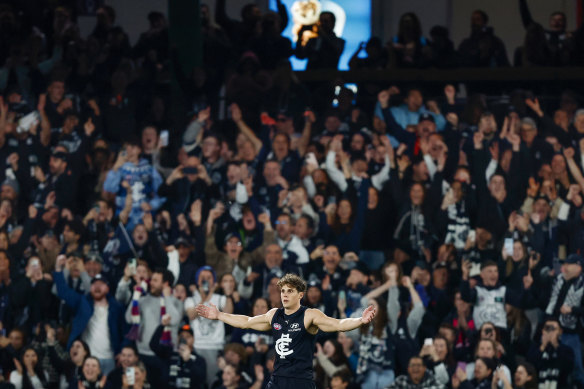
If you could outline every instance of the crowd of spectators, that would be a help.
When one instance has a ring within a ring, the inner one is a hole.
[[[562,12],[555,12],[550,15],[547,27],[533,20],[526,0],[518,0],[522,24],[526,30],[523,44],[512,52],[513,56],[509,60],[505,43],[496,35],[493,27],[489,25],[489,15],[481,10],[476,10],[472,13],[470,21],[470,35],[461,42],[457,49],[450,38],[448,29],[439,25],[431,27],[429,38],[423,35],[420,21],[415,13],[407,13],[401,16],[397,33],[384,47],[381,40],[375,37],[362,44],[349,63],[350,69],[419,68],[427,68],[431,67],[443,69],[461,67],[475,67],[486,68],[514,66],[519,67],[568,66],[584,66],[582,51],[584,42],[584,31],[581,27],[574,31],[568,31],[566,15]],[[366,51],[366,57],[360,58],[362,49]]]
[[[379,312],[371,324],[349,333],[319,334],[314,363],[317,388],[583,388],[582,341],[584,318],[584,176],[584,111],[580,95],[569,90],[544,103],[530,91],[515,91],[510,98],[488,99],[477,93],[460,98],[454,86],[446,84],[441,95],[432,97],[420,87],[366,86],[371,100],[356,98],[349,89],[329,85],[307,86],[299,81],[287,60],[292,54],[309,59],[309,68],[335,67],[344,42],[333,33],[334,14],[322,13],[317,36],[306,36],[306,46],[293,48],[281,34],[288,20],[285,8],[263,14],[255,4],[243,7],[241,22],[226,17],[224,0],[218,0],[215,20],[201,7],[204,65],[185,72],[177,49],[169,44],[166,17],[153,11],[149,16],[150,27],[133,47],[110,6],[98,8],[95,28],[87,38],[81,38],[73,7],[59,6],[22,13],[17,5],[0,4],[0,388],[195,388],[262,389],[273,370],[275,355],[271,334],[235,328],[197,316],[196,304],[213,302],[221,311],[256,316],[281,305],[277,281],[287,272],[303,275],[309,285],[303,303],[338,318],[357,316],[370,304]],[[472,14],[472,33],[455,52],[445,29],[434,28],[431,41],[421,36],[416,14],[404,14],[390,51],[373,37],[365,47],[368,57],[351,59],[351,68],[441,66],[508,66],[504,43],[494,35],[482,10]],[[521,66],[578,64],[578,32],[566,32],[565,14],[552,14],[548,31],[531,19],[525,1],[519,1],[528,37],[514,59]],[[170,114],[178,103],[170,92],[170,73],[179,80],[181,101],[190,109],[185,118]]]

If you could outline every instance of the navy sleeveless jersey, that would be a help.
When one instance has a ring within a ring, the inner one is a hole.
[[[286,315],[283,308],[279,308],[274,315],[271,324],[273,337],[275,342],[275,346],[276,356],[273,375],[281,377],[289,377],[313,380],[313,358],[315,343],[315,335],[310,334],[304,326],[304,318],[307,307],[301,306],[299,310],[290,315]]]

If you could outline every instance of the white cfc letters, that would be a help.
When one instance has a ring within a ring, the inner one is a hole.
[[[275,345],[275,349],[277,353],[280,357],[281,359],[285,359],[285,357],[293,353],[293,351],[288,348],[292,340],[291,339],[289,334],[282,334],[280,338],[277,340]]]

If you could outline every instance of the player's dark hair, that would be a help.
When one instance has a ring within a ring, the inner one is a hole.
[[[306,282],[299,276],[295,274],[288,273],[281,278],[280,279],[277,284],[277,285],[280,290],[285,285],[291,286],[299,292],[305,292],[307,288]]]

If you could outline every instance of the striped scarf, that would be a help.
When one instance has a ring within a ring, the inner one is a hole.
[[[546,314],[551,315],[554,313],[554,309],[558,306],[567,305],[571,307],[580,307],[580,303],[584,294],[584,276],[582,275],[571,281],[572,283],[569,288],[563,301],[558,301],[559,294],[565,282],[567,282],[562,274],[557,276],[552,288],[552,291],[548,305],[546,309]],[[560,314],[559,319],[560,324],[564,329],[575,330],[577,329],[578,321],[578,316],[572,313],[568,314]]]
[[[132,327],[126,336],[129,339],[134,341],[138,340],[139,335],[140,315],[139,300],[145,292],[145,288],[141,285],[135,287],[132,297],[131,308],[131,323]]]
[[[162,335],[161,336],[160,343],[166,345],[170,345],[171,343],[171,334],[169,326],[164,326]],[[166,310],[164,298],[163,296],[160,296],[160,317],[161,321],[166,314]]]
[[[136,287],[133,293],[131,305],[131,322],[132,326],[126,337],[131,340],[135,341],[139,339],[139,330],[141,318],[139,303],[140,298],[145,294],[146,286],[145,281],[141,285]],[[165,326],[160,340],[160,344],[171,345],[171,332],[169,326]],[[167,314],[164,297],[160,295],[159,299],[160,305],[160,321]]]

